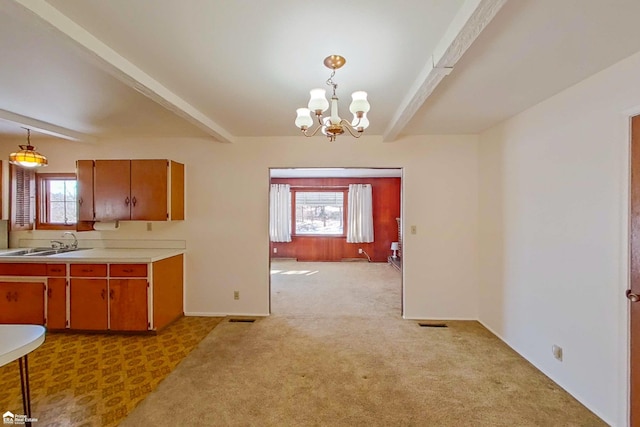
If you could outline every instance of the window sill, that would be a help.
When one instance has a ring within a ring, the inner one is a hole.
[[[76,229],[77,224],[62,225],[64,224],[43,224],[41,223],[36,225],[36,230],[63,230],[68,231],[66,230],[75,231]]]

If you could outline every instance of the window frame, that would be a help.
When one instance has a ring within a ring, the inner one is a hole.
[[[348,194],[348,187],[341,186],[331,187],[297,187],[291,186],[291,208],[292,212],[291,217],[291,237],[298,237],[321,238],[346,238],[347,234],[347,230]],[[342,234],[312,234],[306,233],[302,234],[298,234],[296,230],[296,192],[305,193],[327,192],[336,193],[343,193],[343,230]]]
[[[75,173],[36,173],[36,209],[35,228],[42,230],[64,230],[75,231],[77,226],[78,221],[67,224],[56,224],[43,221],[43,214],[48,207],[49,196],[47,183],[52,180],[72,180],[76,181],[76,190],[77,188],[77,177]],[[76,200],[77,198],[77,191],[76,193]]]

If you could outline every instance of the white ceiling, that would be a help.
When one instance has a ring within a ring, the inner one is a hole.
[[[204,0],[0,0],[0,137],[25,133],[21,125],[79,139],[122,136],[211,136],[224,142],[247,136],[286,136],[299,134],[293,123],[296,108],[307,104],[309,88],[322,87],[331,72],[321,64],[325,56],[336,53],[345,56],[348,63],[336,73],[342,116],[346,116],[351,91],[367,90],[371,104],[369,133],[392,141],[399,135],[478,133],[640,50],[640,0],[508,0],[469,0],[326,1],[318,3],[283,0],[260,1],[238,0],[231,2]],[[437,68],[454,66],[449,76],[431,68],[435,62]]]

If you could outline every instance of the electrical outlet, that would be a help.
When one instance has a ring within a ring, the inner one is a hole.
[[[274,247],[273,249],[273,253],[277,253],[278,251],[278,249]]]
[[[359,254],[362,254],[363,253],[363,249],[361,248],[359,248],[358,251]]]
[[[147,231],[152,231],[152,224],[151,222],[147,222],[146,227]]]
[[[234,291],[234,300],[239,300],[240,298],[239,291]]]
[[[410,231],[411,229],[411,234],[415,235],[416,233],[417,235],[417,226],[415,225],[411,225]]]
[[[561,362],[562,362],[563,358],[563,350],[560,346],[556,345],[553,345],[552,348],[552,353],[555,359],[556,359]]]

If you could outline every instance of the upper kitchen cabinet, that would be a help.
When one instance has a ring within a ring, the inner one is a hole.
[[[93,165],[93,199],[94,221],[130,220],[151,221],[184,220],[184,165],[173,161],[163,160],[94,160]],[[78,161],[78,181],[80,189],[83,189],[82,177],[80,168],[83,161]],[[82,200],[87,199],[81,194]]]
[[[94,184],[93,175],[94,164],[93,160],[78,160],[76,164],[77,194],[78,210],[78,221],[94,221],[94,215],[93,184]]]

